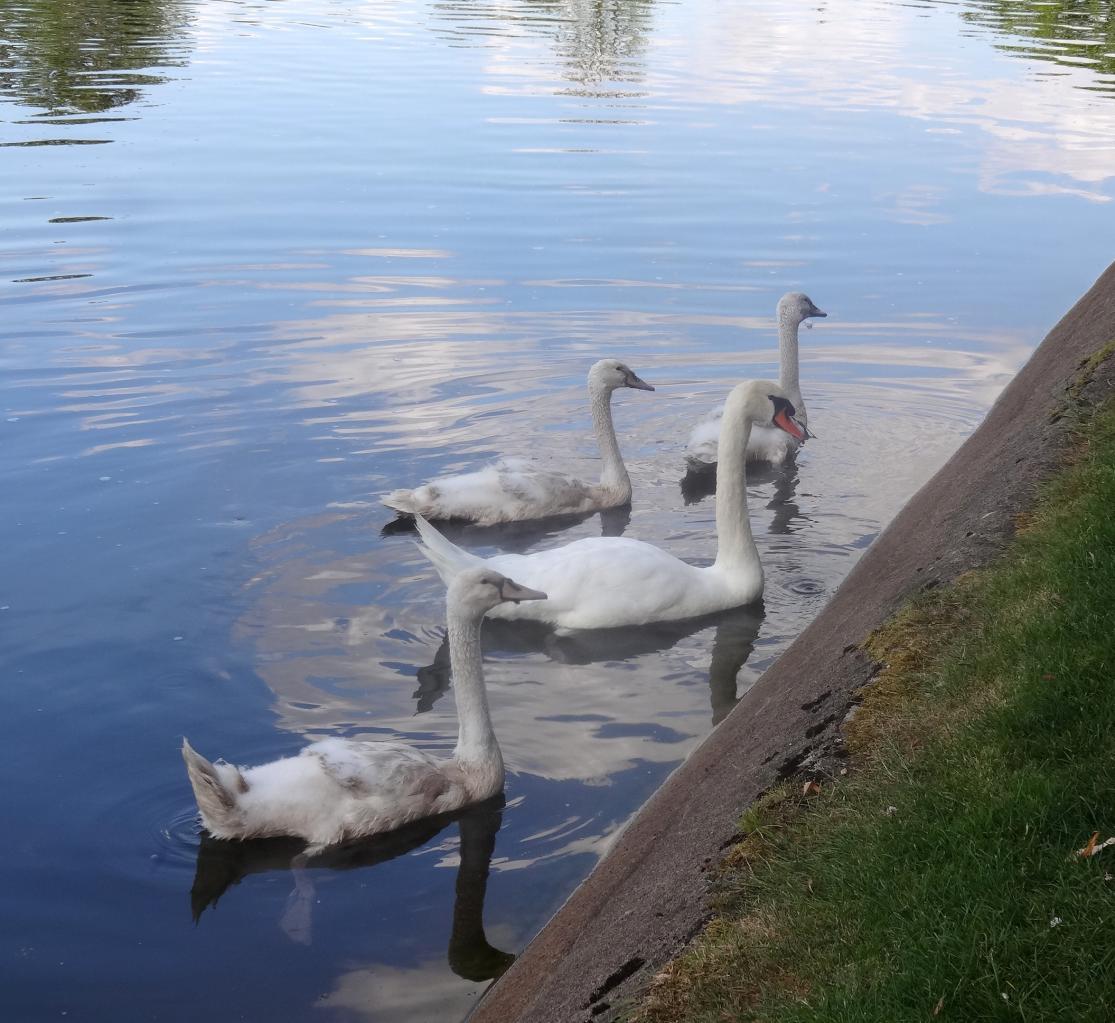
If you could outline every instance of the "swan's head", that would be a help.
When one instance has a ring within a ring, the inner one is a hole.
[[[793,292],[783,295],[778,304],[778,314],[780,322],[786,320],[798,324],[808,319],[818,317],[822,318],[828,316],[825,312],[819,309],[806,294],[798,292]]]
[[[652,391],[656,389],[641,379],[624,363],[615,359],[604,359],[595,363],[591,368],[588,375],[589,388],[593,391],[610,392],[623,387]]]
[[[541,600],[548,599],[545,593],[522,586],[490,568],[478,567],[464,570],[455,577],[448,588],[448,603],[481,614],[506,601]]]
[[[774,427],[782,430],[801,443],[813,436],[796,418],[796,409],[783,388],[776,381],[759,380],[742,382],[734,387],[727,400],[724,416],[748,420],[753,424]]]

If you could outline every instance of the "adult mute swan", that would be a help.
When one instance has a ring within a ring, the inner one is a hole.
[[[599,483],[593,484],[513,458],[505,458],[477,472],[437,478],[413,490],[399,489],[382,498],[384,504],[394,510],[435,520],[462,519],[484,525],[598,511],[628,504],[631,499],[631,483],[620,453],[611,412],[611,393],[622,387],[651,391],[655,388],[638,377],[627,365],[615,359],[603,359],[592,365],[587,378],[593,426],[603,463]]]
[[[210,763],[183,740],[182,752],[204,826],[214,837],[232,840],[292,835],[308,842],[302,861],[328,847],[344,841],[390,831],[421,818],[446,813],[493,796],[503,788],[504,766],[490,719],[482,671],[480,640],[483,615],[503,602],[544,601],[546,594],[521,586],[486,566],[460,572],[449,585],[447,597],[448,633],[459,720],[458,742],[451,758],[444,761],[396,740],[368,742],[331,738],[309,745],[298,755],[243,770],[225,762]]]
[[[784,294],[777,305],[780,348],[780,385],[797,411],[796,418],[803,428],[808,428],[807,411],[800,391],[798,337],[800,323],[810,318],[827,316],[802,292]],[[723,405],[719,405],[692,430],[686,448],[687,461],[692,469],[710,468],[718,461],[718,445]],[[799,441],[783,431],[756,423],[746,450],[746,461],[778,464],[784,462],[799,447]]]
[[[502,606],[493,610],[491,617],[537,620],[565,630],[620,627],[690,618],[750,603],[761,595],[764,577],[748,519],[744,450],[754,424],[772,424],[800,441],[807,435],[793,417],[795,409],[779,385],[769,380],[738,383],[726,401],[720,440],[723,462],[716,498],[717,556],[709,567],[695,567],[647,543],[624,537],[588,537],[557,548],[526,555],[508,553],[482,559],[455,546],[419,515],[415,518],[423,543],[422,550],[444,580],[450,581],[467,568],[483,565],[525,580],[549,594],[546,600],[521,607]]]

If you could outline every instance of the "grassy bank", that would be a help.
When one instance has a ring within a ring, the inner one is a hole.
[[[1076,855],[1097,832],[1100,841],[1115,834],[1115,402],[1080,423],[1073,464],[1045,488],[1004,559],[918,601],[871,638],[870,651],[884,665],[846,731],[852,767],[847,776],[803,791],[802,782],[772,794],[747,814],[719,878],[715,920],[684,955],[659,975],[644,1002],[626,1016],[637,1023],[720,1023],[724,1021],[1111,1020],[1115,1007],[1115,844],[1091,856]]]

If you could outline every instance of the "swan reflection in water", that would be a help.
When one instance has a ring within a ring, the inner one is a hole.
[[[752,653],[764,616],[763,604],[759,603],[693,619],[634,627],[574,631],[566,634],[558,634],[548,627],[536,622],[487,620],[482,637],[482,648],[485,653],[543,653],[552,661],[565,665],[582,665],[598,662],[628,660],[669,649],[684,639],[715,625],[709,676],[709,689],[713,725],[718,724],[737,703],[737,680],[739,671]],[[418,687],[414,694],[417,714],[426,713],[448,690],[451,682],[448,639],[444,638],[432,663],[417,670]]]
[[[566,530],[599,515],[601,536],[622,536],[631,520],[631,505],[622,506],[598,511],[485,526],[461,520],[444,520],[437,523],[438,531],[454,543],[472,549],[488,546],[498,546],[502,552],[525,553],[537,544],[558,536]],[[403,534],[418,535],[413,516],[400,515],[380,528],[380,535],[385,537]]]
[[[455,974],[469,981],[489,980],[503,974],[515,957],[488,944],[483,925],[483,907],[496,837],[502,822],[504,797],[502,793],[486,801],[457,812],[418,821],[403,828],[360,841],[328,848],[310,861],[312,869],[350,870],[371,867],[411,852],[430,841],[455,821],[459,830],[459,859],[453,915],[448,948],[448,964]],[[306,870],[294,865],[306,844],[299,839],[281,838],[242,841],[217,839],[202,833],[190,898],[193,920],[198,923],[207,908],[214,907],[227,890],[251,874],[291,870],[295,885],[280,923],[283,930],[293,941],[310,944],[314,890]]]
[[[810,517],[802,513],[796,501],[799,475],[795,456],[791,456],[787,461],[777,466],[771,466],[764,463],[747,466],[747,482],[750,487],[773,483],[773,495],[765,507],[774,514],[767,532],[778,535],[785,535],[797,532],[801,527],[797,524],[810,521]],[[707,497],[714,495],[716,490],[716,465],[707,468],[697,469],[690,468],[678,483],[686,506],[698,503]]]

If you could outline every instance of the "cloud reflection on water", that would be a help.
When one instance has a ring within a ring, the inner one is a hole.
[[[752,479],[750,509],[768,580],[763,614],[715,621],[633,650],[490,635],[486,664],[511,798],[493,865],[496,945],[518,949],[620,831],[623,821],[818,611],[892,513],[957,447],[1104,250],[1083,235],[1070,261],[1037,226],[1083,216],[1093,228],[1111,194],[1113,108],[1095,71],[1021,62],[992,52],[1012,37],[977,29],[958,47],[954,22],[974,4],[748,4],[230,2],[130,4],[138,31],[104,40],[86,77],[80,64],[102,33],[66,26],[65,72],[50,82],[21,22],[22,67],[0,83],[13,107],[4,154],[35,199],[15,206],[3,293],[4,435],[17,528],[4,603],[19,656],[52,684],[11,688],[12,697],[90,722],[143,748],[161,793],[151,821],[189,798],[164,732],[189,725],[221,735],[228,755],[265,758],[321,734],[396,735],[448,752],[458,723],[436,659],[444,628],[442,587],[405,535],[381,535],[383,491],[502,453],[545,457],[582,476],[597,470],[582,378],[600,354],[621,354],[660,390],[617,401],[616,416],[636,491],[626,532],[700,563],[713,556],[712,496],[681,492],[687,429],[741,377],[776,373],[773,306],[779,292],[805,286],[833,317],[803,337],[803,379],[816,432],[791,475]],[[76,994],[95,1007],[119,963],[96,954],[131,941],[157,987],[139,1007],[197,998],[201,953],[159,915],[168,876],[144,859],[152,838],[134,831],[140,780],[100,763],[115,804],[113,840],[134,855],[114,870],[71,875],[82,897],[58,906],[56,878],[26,856],[14,866],[27,900],[11,932],[68,962],[65,986],[43,973],[21,985],[31,1005]],[[333,1014],[451,1015],[479,990],[449,975],[441,950],[450,910],[442,879],[457,862],[450,835],[369,875],[379,914],[366,914],[357,871],[322,880],[345,898],[322,899],[316,982]],[[270,963],[266,885],[247,881],[208,924],[214,962],[233,963],[246,940]],[[552,545],[603,529],[595,515],[558,532],[468,535],[469,547]],[[77,864],[96,829],[76,828],[62,787],[42,812]],[[212,969],[212,992],[244,1015],[260,1014],[257,993]],[[288,1009],[308,966],[286,959],[272,993]],[[67,660],[114,666],[111,685],[72,676]],[[127,107],[128,119],[72,116],[83,102]],[[58,776],[81,769],[68,746],[54,748]],[[89,136],[123,145],[23,145]],[[120,942],[99,940],[108,919],[121,919]],[[99,0],[84,15],[130,16]],[[165,842],[193,850],[184,823]],[[402,918],[414,926],[408,945],[391,926]],[[95,712],[66,694],[94,691]],[[101,820],[95,799],[77,817]],[[69,915],[87,907],[96,929]]]

